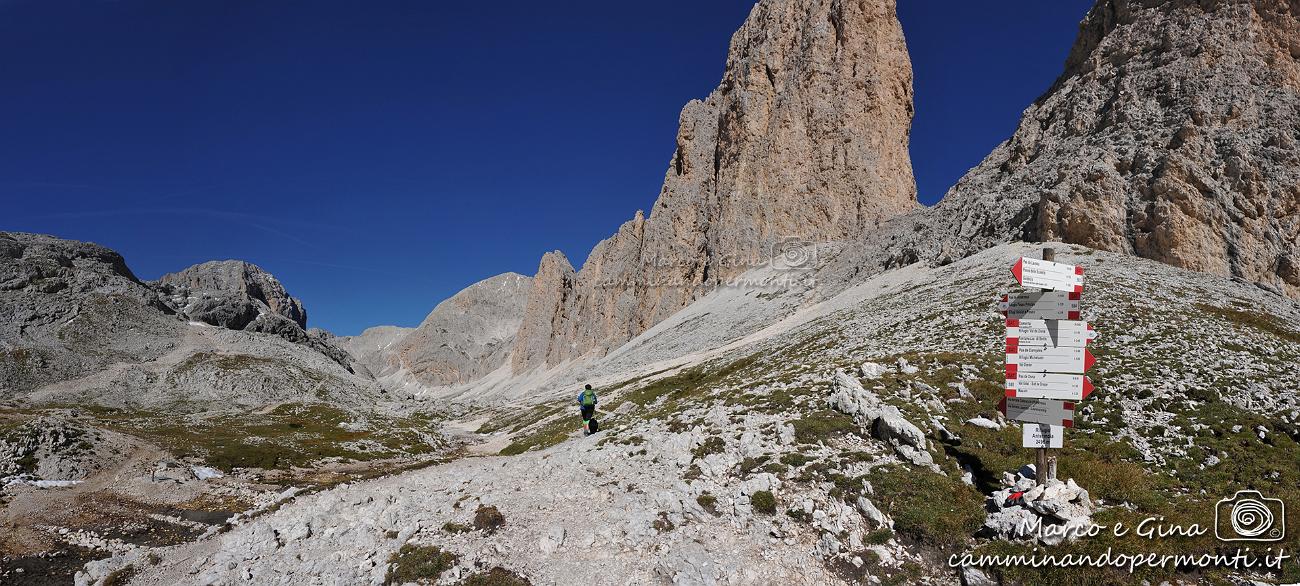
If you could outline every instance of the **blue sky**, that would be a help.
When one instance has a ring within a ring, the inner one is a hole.
[[[416,325],[436,303],[471,283],[506,270],[532,275],[542,253],[559,248],[578,266],[593,245],[654,200],[672,152],[678,113],[685,101],[707,95],[721,77],[728,40],[753,5],[747,0],[663,0],[656,2],[341,2],[0,0],[0,230],[32,231],[104,244],[121,252],[137,275],[148,280],[205,260],[243,258],[268,269],[307,305],[310,324],[349,335],[376,324]],[[931,203],[1014,129],[1020,112],[1056,79],[1089,1],[930,2],[901,0],[899,9],[915,72],[916,111],[911,150],[922,202]]]

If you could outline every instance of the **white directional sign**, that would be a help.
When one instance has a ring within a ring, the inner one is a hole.
[[[1028,372],[1018,372],[1013,375],[1009,373],[1006,379],[1005,396],[1010,397],[1041,398],[1071,401],[1080,401],[1086,398],[1094,389],[1090,381],[1086,376],[1080,375]]]
[[[1060,291],[1047,291],[1006,294],[1002,296],[998,309],[1010,320],[1047,319],[1076,320],[1080,318],[1080,294]]]
[[[1021,425],[1023,430],[1022,443],[1023,448],[1048,448],[1057,449],[1062,448],[1064,427],[1060,425],[1026,423]]]
[[[1020,346],[1063,346],[1082,347],[1095,336],[1095,332],[1087,322],[1074,320],[1053,320],[1031,319],[1022,320],[1008,319],[1006,323],[1006,337],[1008,341],[1017,340]]]
[[[999,404],[999,410],[1012,420],[1031,423],[1039,423],[1069,427],[1073,426],[1074,403],[1057,400],[1013,397],[1004,397]]]
[[[1020,284],[1024,286],[1068,292],[1081,293],[1083,288],[1083,268],[1078,266],[1022,257],[1016,263],[1010,270]]]
[[[1006,353],[1006,363],[1009,373],[1014,365],[1019,372],[1047,372],[1081,374],[1087,371],[1096,360],[1087,349],[1078,347],[1022,346],[1008,339]]]

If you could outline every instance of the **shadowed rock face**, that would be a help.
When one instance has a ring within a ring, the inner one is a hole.
[[[301,328],[306,329],[307,316],[301,301],[289,295],[283,286],[275,277],[253,264],[236,260],[208,262],[193,266],[180,272],[163,275],[156,283],[171,293],[178,306],[189,316],[200,321],[233,329],[243,329],[258,316],[255,302],[261,302],[273,312],[294,322]]]
[[[513,368],[520,371],[614,348],[726,281],[765,260],[784,240],[819,241],[854,239],[874,229],[881,220],[916,208],[915,189],[907,148],[913,106],[910,63],[893,1],[765,0],[757,4],[731,42],[722,83],[705,100],[689,102],[682,111],[676,149],[658,199],[648,218],[639,212],[612,237],[598,244],[576,274],[561,255],[549,254],[542,260],[514,352]]]
[[[903,218],[865,245],[877,249],[885,267],[926,259],[945,263],[1008,240],[1059,240],[1146,257],[1185,268],[1247,280],[1295,298],[1300,296],[1300,96],[1300,4],[1278,0],[1154,1],[1099,1],[1085,18],[1063,74],[1045,95],[1025,110],[1016,133],[961,179],[935,208]]]

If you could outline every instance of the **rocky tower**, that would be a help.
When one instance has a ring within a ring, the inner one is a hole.
[[[596,246],[579,272],[558,252],[546,254],[534,282],[512,358],[515,372],[570,360],[593,350],[602,352],[621,344],[727,280],[769,257],[774,246],[788,239],[816,242],[859,238],[884,219],[916,208],[915,185],[907,152],[913,108],[911,67],[893,0],[761,0],[732,39],[721,85],[704,100],[688,102],[681,114],[677,144],[659,196],[648,218],[639,212],[613,236]]]
[[[936,208],[914,215],[887,231],[894,236],[871,243],[885,252],[886,266],[922,259],[953,260],[1009,239],[1059,240],[1147,257],[1184,268],[1243,279],[1300,298],[1300,63],[1300,3],[1277,0],[1099,0],[1085,18],[1063,73],[1046,94],[1025,110],[1016,132],[954,186]]]

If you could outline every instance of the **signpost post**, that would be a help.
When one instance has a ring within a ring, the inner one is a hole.
[[[1003,295],[998,308],[1006,317],[1006,380],[1005,395],[998,408],[1008,418],[1022,423],[1023,446],[1036,450],[1036,483],[1041,485],[1056,477],[1056,459],[1048,450],[1062,448],[1064,429],[1072,426],[1075,403],[1088,397],[1094,390],[1091,381],[1083,374],[1096,362],[1087,345],[1097,334],[1088,323],[1079,319],[1084,277],[1083,267],[1054,262],[1054,249],[1044,247],[1042,260],[1021,257],[1011,268],[1012,274],[1021,285],[1041,290]]]

